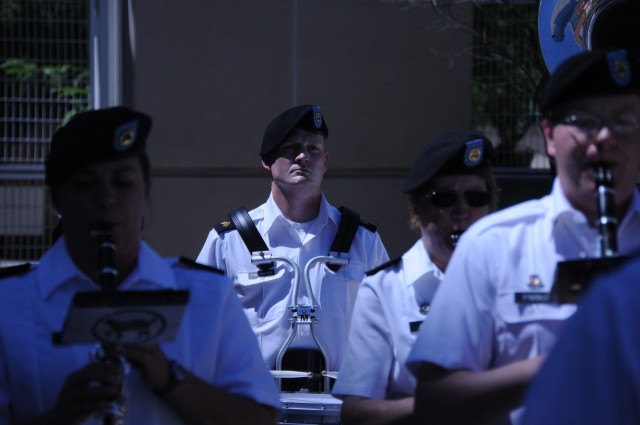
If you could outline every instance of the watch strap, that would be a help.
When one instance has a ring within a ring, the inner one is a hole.
[[[153,390],[154,394],[159,397],[162,397],[166,395],[176,388],[181,382],[183,382],[186,376],[186,371],[176,360],[171,360],[168,364],[168,380],[166,385],[162,388]]]

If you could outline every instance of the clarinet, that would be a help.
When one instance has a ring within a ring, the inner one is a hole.
[[[125,360],[117,354],[117,347],[109,344],[98,343],[91,355],[91,360],[96,363],[112,365],[119,368],[121,376],[121,386],[118,395],[101,409],[100,415],[103,419],[103,425],[123,425],[125,416],[125,402],[124,379],[126,364]],[[117,285],[117,270],[115,266],[115,245],[113,241],[113,235],[110,227],[97,229],[91,235],[96,239],[97,245],[97,261],[98,267],[96,279],[104,292],[115,292]]]
[[[606,164],[601,163],[596,165],[594,172],[594,178],[596,186],[598,228],[600,236],[600,257],[618,257],[617,230],[617,219],[615,213],[615,204],[612,171]]]
[[[597,221],[600,245],[599,250],[599,256],[595,258],[584,258],[573,260],[562,261],[558,263],[551,295],[552,300],[562,303],[577,303],[593,277],[597,273],[605,271],[617,265],[623,258],[618,255],[617,232],[617,220],[615,212],[615,193],[611,169],[607,164],[597,163],[593,170],[594,174]]]

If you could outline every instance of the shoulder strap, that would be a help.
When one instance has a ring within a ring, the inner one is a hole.
[[[360,217],[358,213],[343,206],[339,207],[341,214],[341,218],[339,226],[331,246],[329,252],[348,253],[359,226],[360,224]],[[340,265],[326,265],[335,272],[340,269]]]
[[[246,246],[251,253],[270,250],[267,246],[247,211],[243,206],[229,213],[229,217],[237,230]],[[359,226],[362,224],[358,213],[343,206],[338,209],[341,213],[341,218],[339,226],[329,251],[331,252],[348,253]],[[335,271],[339,270],[340,265],[327,265],[331,270]]]
[[[258,252],[266,252],[270,250],[264,241],[248,212],[243,206],[229,213],[229,217],[238,231],[245,245],[251,253]],[[270,269],[274,267],[274,262],[257,265],[262,270]]]
[[[358,213],[343,206],[338,209],[342,214],[339,226],[329,251],[336,252],[347,253],[357,232],[360,222],[360,218]]]
[[[268,251],[268,248],[248,212],[244,207],[241,207],[228,214],[230,218],[250,252],[263,251]]]

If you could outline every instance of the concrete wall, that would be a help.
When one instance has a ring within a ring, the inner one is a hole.
[[[235,1],[203,0],[135,0],[129,21],[134,23],[127,33],[126,103],[151,114],[155,121],[149,146],[154,178],[152,204],[145,237],[164,255],[196,256],[210,228],[240,205],[253,208],[268,197],[270,178],[260,165],[258,152],[265,126],[276,115],[295,104],[312,103],[322,106],[329,129],[330,170],[324,183],[324,193],[335,206],[346,205],[358,211],[364,219],[376,224],[392,258],[404,252],[417,237],[408,230],[408,206],[401,189],[404,177],[425,140],[441,132],[470,126],[470,93],[471,81],[470,34],[451,26],[429,7],[409,7],[395,2],[379,0],[257,0]],[[471,22],[471,4],[459,4],[442,8],[461,22]]]

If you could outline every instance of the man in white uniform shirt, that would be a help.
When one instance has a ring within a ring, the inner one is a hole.
[[[287,258],[297,266],[300,272],[300,298],[294,301],[294,272],[290,264],[278,260],[270,270],[262,270],[251,262],[251,254],[236,226],[227,220],[211,230],[196,261],[222,269],[233,281],[245,312],[257,337],[265,361],[270,368],[275,368],[278,355],[291,331],[289,306],[310,301],[301,277],[305,267],[313,257],[328,255],[344,214],[328,202],[321,191],[321,185],[328,166],[329,156],[326,144],[328,128],[320,108],[313,105],[301,105],[287,110],[275,118],[266,128],[260,152],[262,167],[272,175],[271,192],[267,202],[249,212],[251,222],[256,226],[259,237],[273,256]],[[316,333],[328,356],[327,371],[338,371],[346,346],[347,334],[356,293],[365,272],[386,262],[389,258],[374,226],[356,219],[353,240],[347,248],[348,264],[333,269],[318,261],[309,271],[310,286],[319,308],[315,313],[317,320]],[[289,349],[318,350],[311,333],[310,326],[299,326]]]
[[[604,162],[612,172],[619,252],[623,256],[640,249],[640,198],[635,186],[640,162],[640,65],[623,50],[587,52],[571,57],[558,67],[543,89],[540,101],[541,123],[548,154],[555,163],[557,174],[550,194],[506,209],[479,220],[463,236],[452,258],[428,320],[422,327],[408,360],[408,366],[417,374],[416,415],[436,423],[510,424],[520,422],[523,395],[544,357],[553,345],[566,319],[574,313],[576,305],[539,301],[553,286],[557,264],[561,261],[600,257],[601,251],[594,167]]]
[[[455,246],[458,237],[473,223],[496,207],[496,184],[490,170],[492,145],[482,134],[472,131],[455,131],[440,135],[427,143],[407,176],[403,190],[409,197],[412,229],[422,236],[402,257],[391,261],[369,272],[359,290],[350,329],[348,347],[333,394],[343,399],[341,415],[344,425],[360,424],[375,425],[408,423],[413,412],[416,380],[405,366],[405,362],[422,322],[427,318],[431,303]]]

